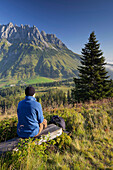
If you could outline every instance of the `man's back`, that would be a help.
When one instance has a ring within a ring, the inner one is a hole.
[[[25,99],[19,102],[17,111],[18,117],[17,133],[19,137],[28,138],[28,137],[32,137],[36,136],[39,132],[39,123],[42,123],[44,119],[42,110],[41,105],[40,103],[36,102],[35,98],[32,96],[26,96]]]

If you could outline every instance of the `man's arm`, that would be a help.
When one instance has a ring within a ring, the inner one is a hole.
[[[37,115],[37,119],[39,123],[42,123],[44,119],[42,108],[41,104],[39,103],[38,102]]]

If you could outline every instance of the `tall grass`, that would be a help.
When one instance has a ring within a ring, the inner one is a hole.
[[[57,115],[61,116],[65,119],[66,125],[66,129],[71,133],[68,135],[64,133],[60,136],[55,139],[47,143],[43,143],[42,145],[35,145],[35,143],[32,139],[28,139],[27,144],[23,139],[20,144],[18,153],[14,151],[7,153],[4,157],[3,154],[0,160],[1,165],[1,169],[23,169],[27,170],[36,169],[49,169],[47,170],[61,169],[113,169],[113,99],[107,99],[109,100],[95,101],[97,102],[90,101],[90,103],[84,103],[76,104],[74,107],[70,106],[64,108],[63,106],[59,108],[53,108],[55,109],[49,108],[45,109],[44,114],[45,118],[49,121],[53,115]],[[11,133],[11,126],[12,124],[12,129],[16,127],[17,119],[7,119],[0,122],[2,141],[7,139],[12,138]],[[16,135],[16,131],[12,132]],[[9,126],[7,123],[4,122],[9,122]]]

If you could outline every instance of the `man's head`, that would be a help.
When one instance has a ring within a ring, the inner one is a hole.
[[[27,87],[25,90],[25,95],[28,96],[34,96],[35,93],[35,89],[32,87]]]

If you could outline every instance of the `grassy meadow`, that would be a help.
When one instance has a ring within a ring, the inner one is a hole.
[[[1,156],[0,161],[0,169],[4,170],[7,169],[16,169],[29,170],[33,169],[33,170],[37,169],[41,170],[46,169],[50,170],[59,169],[65,170],[72,169],[78,170],[87,169],[113,169],[113,98],[109,99],[105,99],[101,101],[92,102],[86,103],[75,104],[74,106],[70,105],[63,107],[62,104],[59,108],[55,108],[49,107],[44,110],[44,117],[49,121],[53,115],[58,115],[63,117],[66,123],[66,130],[69,131],[69,134],[64,133],[59,137],[55,139],[41,145],[36,145],[32,139],[22,140],[18,147],[20,151],[7,152],[7,154]],[[0,142],[4,141],[17,136],[16,133],[17,117],[15,116],[11,118],[5,118],[0,121]]]
[[[10,78],[4,79],[0,79],[0,88],[3,88],[8,87],[12,85],[14,86],[17,85],[26,85],[40,83],[44,83],[53,82],[56,80],[49,78],[44,77],[36,76],[35,77],[27,79],[18,79]]]

